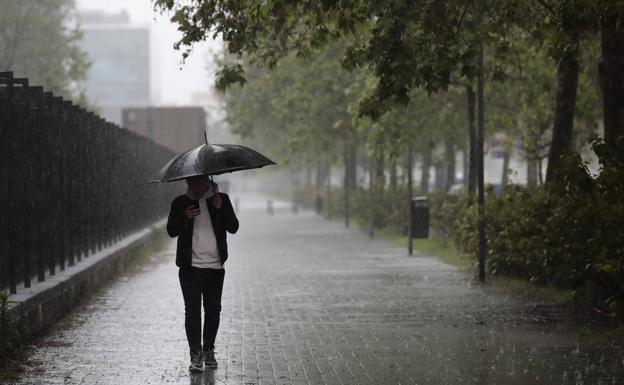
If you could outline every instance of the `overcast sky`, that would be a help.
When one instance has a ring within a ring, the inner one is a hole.
[[[150,26],[151,43],[151,70],[152,98],[156,104],[167,105],[182,105],[191,103],[191,96],[193,92],[206,92],[213,84],[213,71],[206,68],[211,62],[212,53],[217,52],[219,45],[214,42],[201,44],[195,47],[193,52],[183,65],[181,61],[181,53],[173,49],[173,43],[178,40],[179,34],[167,15],[160,15],[153,10],[152,0],[75,0],[78,10],[100,10],[112,13],[116,13],[124,9],[129,13],[132,22],[145,24]]]

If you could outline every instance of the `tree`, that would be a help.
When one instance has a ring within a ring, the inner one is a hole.
[[[337,59],[341,54],[343,47],[337,44],[325,48],[315,55],[302,60],[293,56],[286,57],[271,69],[260,69],[248,63],[244,65],[250,75],[247,85],[241,89],[231,89],[226,95],[226,108],[230,125],[234,131],[249,139],[279,160],[287,161],[291,169],[295,170],[313,162],[317,166],[315,193],[320,194],[325,192],[331,164],[342,161],[345,169],[344,189],[345,221],[347,227],[351,204],[350,195],[355,188],[358,135],[347,108],[357,95],[362,78],[356,73],[350,73],[341,68]]]
[[[601,3],[600,13],[601,51],[601,68],[603,96],[603,114],[605,142],[610,151],[617,155],[620,161],[624,162],[624,6],[621,1],[606,0]]]
[[[488,128],[490,132],[500,132],[504,134],[506,147],[511,151],[516,147],[527,161],[527,176],[529,184],[537,183],[542,160],[547,157],[551,141],[557,88],[557,72],[546,45],[534,40],[526,31],[515,30],[504,55],[500,54],[496,61],[500,66],[501,78],[491,83],[487,98],[491,101],[488,113]],[[575,129],[567,147],[580,150],[595,133],[598,121],[597,110],[598,99],[597,88],[592,79],[591,70],[595,64],[594,42],[589,39],[581,50],[580,65],[582,70],[579,74],[578,95],[574,117],[575,121]]]
[[[86,55],[77,45],[82,35],[76,23],[74,12],[74,2],[70,0],[0,0],[0,67],[1,71],[13,71],[16,76],[29,78],[31,84],[43,86],[58,95],[85,102],[80,83],[86,78],[89,65]]]
[[[177,24],[183,36],[176,46],[188,48],[210,36],[220,36],[233,56],[249,55],[255,61],[271,66],[291,52],[304,56],[333,40],[347,38],[347,46],[342,62],[346,69],[367,67],[375,77],[374,92],[360,104],[360,112],[376,118],[393,105],[408,103],[411,89],[422,87],[430,93],[449,86],[452,73],[459,71],[468,76],[474,75],[474,45],[466,37],[471,17],[472,7],[470,2],[430,0],[380,2],[376,1],[331,2],[274,0],[269,2],[237,1],[193,1],[155,0],[156,9],[173,11],[172,21]],[[219,85],[244,81],[244,70],[240,62],[222,67]]]

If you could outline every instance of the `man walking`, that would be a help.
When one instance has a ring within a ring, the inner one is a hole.
[[[191,363],[189,368],[191,372],[202,372],[205,364],[207,368],[215,368],[217,364],[214,354],[214,345],[220,321],[221,299],[225,272],[223,266],[228,257],[226,232],[234,234],[238,230],[239,224],[227,194],[219,192],[216,184],[211,181],[208,176],[195,176],[186,179],[188,188],[186,193],[175,198],[172,202],[167,224],[167,231],[170,237],[177,237],[176,264],[179,268],[179,278],[185,305],[185,329],[190,351]],[[201,324],[201,311],[202,301],[204,310],[203,339]]]

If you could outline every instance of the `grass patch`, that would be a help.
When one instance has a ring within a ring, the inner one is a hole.
[[[431,256],[436,257],[444,262],[458,267],[463,270],[468,270],[474,267],[474,262],[471,258],[467,257],[458,251],[451,243],[429,238],[430,239],[413,239],[413,250],[415,255],[424,256]],[[402,246],[407,250],[408,246],[408,237],[402,235],[391,229],[383,229],[376,232],[382,237],[388,239]]]
[[[563,289],[550,286],[542,286],[536,285],[524,279],[506,276],[488,274],[485,281],[492,286],[509,289],[510,291],[522,293],[529,299],[539,301],[546,301],[563,306],[570,306],[574,304],[574,292],[569,289]],[[465,271],[476,271],[476,261],[473,259],[459,252],[452,243],[443,241],[438,239],[413,239],[413,250],[415,255],[436,257],[444,262],[457,267]],[[391,229],[383,229],[376,232],[379,236],[396,243],[407,249],[408,245],[408,238]]]
[[[495,275],[488,275],[486,278],[491,285],[508,288],[512,291],[523,293],[528,298],[532,300],[546,300],[555,304],[563,306],[574,305],[574,291],[570,289],[565,289],[548,286],[537,285],[521,278]]]

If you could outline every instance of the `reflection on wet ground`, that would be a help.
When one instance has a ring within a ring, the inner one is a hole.
[[[137,274],[126,277],[106,287],[35,343],[28,370],[18,384],[135,384],[158,383],[207,384],[492,384],[518,385],[549,384],[624,384],[623,345],[608,338],[599,343],[583,337],[586,330],[569,310],[530,300],[525,296],[496,287],[474,285],[470,275],[428,257],[406,257],[403,249],[382,240],[370,240],[363,234],[305,212],[295,216],[283,209],[270,216],[246,203],[250,198],[242,197],[241,232],[229,238],[231,257],[227,264],[221,328],[217,343],[218,368],[198,375],[188,375],[188,355],[183,326],[183,306],[173,259],[173,244]],[[254,207],[267,207],[261,201]]]

